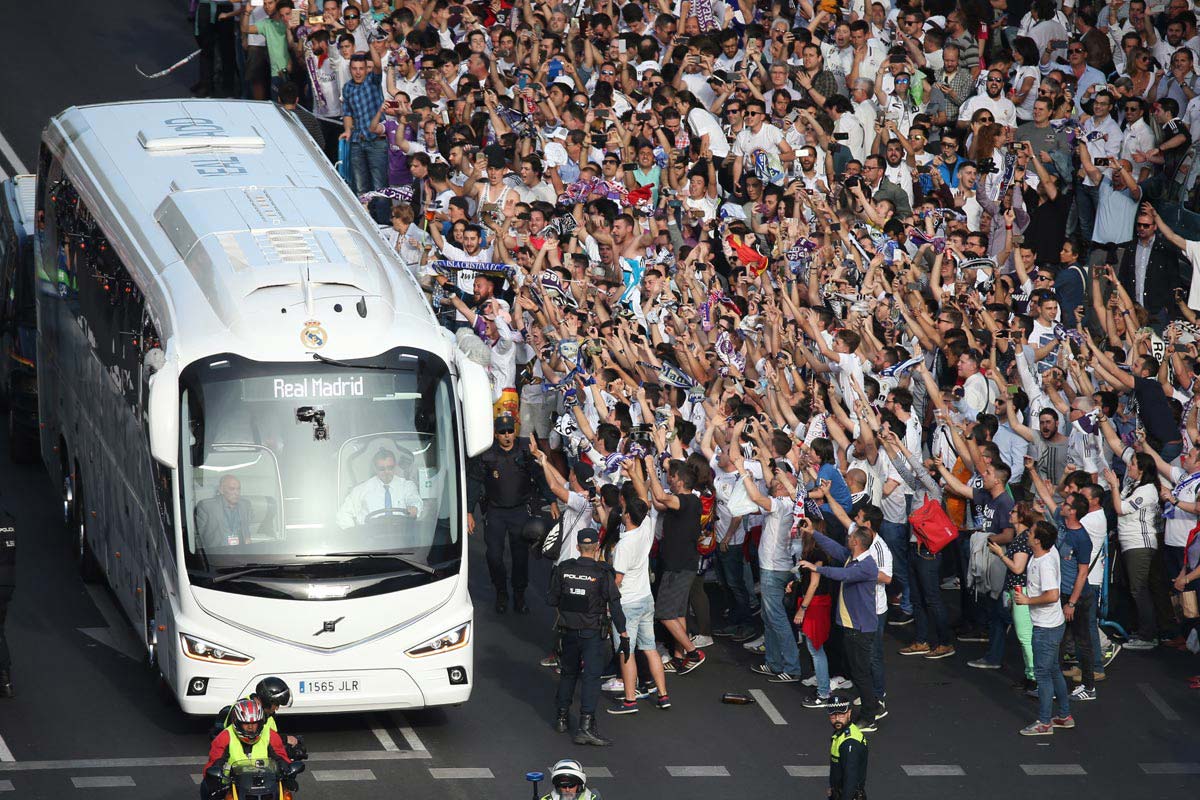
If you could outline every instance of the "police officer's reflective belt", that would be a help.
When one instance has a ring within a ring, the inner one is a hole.
[[[831,759],[834,764],[838,763],[839,759],[839,751],[842,743],[849,739],[856,740],[866,745],[866,738],[862,731],[855,725],[849,725],[839,733],[833,736],[831,744]]]
[[[222,773],[228,775],[233,768],[241,765],[267,761],[270,757],[270,732],[263,728],[257,739],[251,746],[249,752],[246,752],[244,744],[237,736],[236,730],[230,726],[225,729],[230,738],[228,748],[229,756]]]

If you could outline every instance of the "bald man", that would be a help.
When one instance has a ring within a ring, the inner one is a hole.
[[[207,549],[244,545],[249,543],[252,511],[249,501],[241,499],[241,482],[235,475],[227,474],[219,480],[217,496],[201,500],[197,505],[195,514],[200,544]]]

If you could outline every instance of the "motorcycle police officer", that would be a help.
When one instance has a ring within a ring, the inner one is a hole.
[[[844,697],[834,696],[827,708],[833,730],[831,746],[830,786],[826,794],[833,800],[866,800],[865,786],[868,758],[868,746],[864,734],[851,720],[851,709],[849,700]]]
[[[525,598],[529,569],[529,544],[523,535],[523,529],[531,516],[530,504],[535,501],[540,503],[542,494],[536,480],[542,471],[530,453],[527,441],[516,437],[516,419],[506,412],[494,420],[495,441],[492,447],[468,463],[468,509],[473,510],[479,501],[485,515],[484,535],[489,573],[497,594],[495,606],[496,613],[505,613],[508,607],[507,576],[504,560],[505,541],[509,545],[512,561],[512,586],[515,611],[520,614],[530,613]],[[476,527],[475,516],[468,512],[468,530],[473,533]]]
[[[11,678],[11,659],[5,632],[5,624],[8,608],[16,584],[16,529],[13,519],[6,513],[0,511],[0,698],[12,698],[14,694]]]
[[[599,736],[596,728],[595,711],[600,692],[602,671],[609,661],[605,643],[609,625],[605,617],[606,609],[620,635],[619,652],[629,658],[630,645],[615,572],[610,564],[598,562],[599,534],[594,528],[584,528],[576,534],[580,557],[563,561],[552,574],[548,603],[558,609],[559,618],[561,675],[557,693],[556,732],[566,732],[570,726],[569,714],[582,664],[583,682],[581,693],[579,726],[572,740],[577,744],[610,745],[612,740]]]

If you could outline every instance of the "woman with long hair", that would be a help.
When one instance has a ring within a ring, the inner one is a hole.
[[[1146,47],[1136,46],[1129,51],[1125,67],[1125,75],[1129,77],[1133,85],[1128,96],[1134,96],[1143,98],[1147,97],[1153,84],[1154,75],[1152,68],[1152,54]]]
[[[1150,583],[1151,566],[1155,558],[1158,545],[1158,521],[1160,517],[1160,499],[1156,466],[1151,456],[1144,453],[1137,453],[1128,458],[1124,483],[1119,482],[1111,469],[1104,470],[1104,478],[1110,488],[1114,510],[1118,517],[1118,541],[1137,612],[1137,632],[1124,646],[1130,650],[1148,650],[1157,646],[1156,629],[1156,614]]]
[[[1016,115],[1019,122],[1027,122],[1032,120],[1034,103],[1037,99],[1039,83],[1041,79],[1040,60],[1037,45],[1031,37],[1022,36],[1015,39],[1012,44],[1013,71],[1012,84],[1012,101],[1016,108]]]
[[[811,520],[806,517],[800,523],[801,537],[799,543],[801,560],[813,565],[814,569],[803,569],[797,581],[792,585],[792,589],[799,597],[793,621],[801,629],[806,647],[813,661],[816,685],[813,691],[802,701],[805,708],[823,708],[829,704],[831,697],[829,662],[824,646],[830,636],[832,603],[831,582],[819,574],[816,569],[830,561],[828,557],[816,544]]]

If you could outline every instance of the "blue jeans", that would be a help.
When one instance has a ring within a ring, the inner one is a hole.
[[[761,613],[764,626],[765,659],[768,668],[775,672],[784,672],[794,675],[800,674],[799,654],[797,641],[783,603],[786,587],[793,577],[790,571],[762,570],[760,577],[760,591],[762,596]]]
[[[352,187],[356,195],[386,187],[388,175],[387,169],[388,149],[386,141],[381,137],[370,141],[351,141],[350,154],[353,183]]]
[[[831,692],[829,665],[828,658],[824,646],[820,649],[814,648],[813,644],[809,638],[805,637],[805,644],[813,662],[815,675],[817,682],[816,690],[819,697],[829,697]]]
[[[909,525],[905,523],[893,523],[884,521],[881,527],[880,534],[889,548],[893,558],[893,583],[899,586],[901,594],[900,609],[907,614],[913,614],[908,571],[908,551]]]
[[[1077,181],[1075,188],[1076,203],[1078,216],[1078,230],[1084,242],[1091,242],[1095,222],[1098,203],[1099,187],[1083,185],[1082,181]]]
[[[1069,695],[1064,677],[1059,667],[1059,648],[1064,634],[1065,624],[1060,624],[1054,627],[1048,628],[1035,625],[1033,629],[1033,648],[1035,673],[1038,685],[1039,716],[1037,721],[1047,724],[1051,722],[1053,701],[1057,698],[1058,716],[1065,717],[1070,715]]]
[[[916,633],[916,642],[928,643],[931,647],[952,644],[947,612],[942,600],[939,575],[942,555],[930,553],[916,543],[911,543],[908,550],[909,583],[911,587]]]
[[[1001,594],[997,599],[986,595],[984,599],[988,606],[989,630],[988,649],[985,658],[990,664],[1002,665],[1006,644],[1007,628],[1012,622],[1011,611],[1005,607],[1003,599],[1005,595]]]
[[[870,663],[870,668],[873,686],[876,697],[881,700],[886,696],[884,670],[883,647],[884,631],[887,625],[887,613],[877,614],[878,622],[873,645]]]
[[[716,551],[717,562],[722,580],[732,598],[730,620],[730,625],[744,625],[751,621],[750,592],[745,581],[745,564],[742,545],[736,545],[723,550],[720,546]]]

